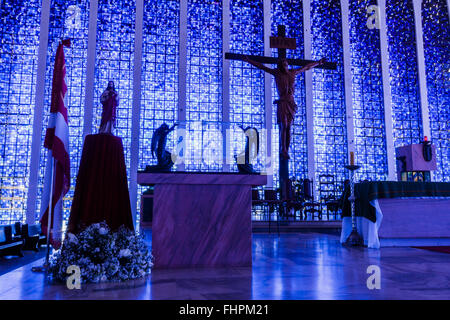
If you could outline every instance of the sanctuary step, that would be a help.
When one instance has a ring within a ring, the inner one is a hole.
[[[252,221],[252,232],[255,233],[269,233],[267,232],[276,233],[279,231],[281,233],[312,232],[332,234],[339,234],[341,229],[341,221],[280,221],[278,228],[275,220],[270,222],[270,225],[268,221]]]
[[[339,234],[341,230],[341,221],[291,221],[287,222],[283,221],[280,221],[279,228],[280,233],[313,232],[331,234]],[[268,232],[276,233],[277,229],[276,222],[273,221],[269,223],[268,221],[252,221],[252,233],[270,233]],[[153,223],[149,222],[141,225],[141,230],[152,230],[152,224]]]

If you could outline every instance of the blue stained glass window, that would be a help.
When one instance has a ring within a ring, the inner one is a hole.
[[[450,77],[450,52],[449,48],[450,38],[450,25],[446,1],[442,0],[424,0],[422,9],[423,29],[424,37],[425,59],[427,78],[428,100],[430,121],[431,139],[437,147],[437,159],[438,169],[434,174],[434,181],[450,181]]]
[[[185,164],[187,170],[216,171],[222,168],[223,151],[221,146],[222,136],[222,127],[220,123],[222,119],[222,1],[216,0],[188,0],[187,35],[187,100],[186,114],[188,139],[186,149]],[[208,154],[203,151],[207,149],[213,153]]]
[[[1,142],[0,183],[0,223],[24,222],[30,163],[41,11],[41,0],[20,1],[5,0],[0,3],[0,138]],[[213,144],[220,154],[223,150],[217,144],[222,137],[222,0],[188,0],[187,41],[187,127],[189,135],[186,170],[220,171],[222,158],[215,159],[212,154],[203,154],[202,150]],[[336,175],[339,185],[347,173],[341,168],[346,162],[347,147],[342,52],[340,0],[311,0],[312,59],[316,60],[324,56],[338,64],[338,71],[313,70],[314,137],[316,176],[325,173]],[[364,167],[358,173],[358,179],[383,180],[387,172],[383,92],[379,30],[367,28],[368,6],[377,4],[375,0],[350,0],[350,44],[356,152],[356,162]],[[177,120],[180,1],[176,0],[144,1],[144,17],[139,168],[155,163],[150,150],[150,141],[154,130],[163,122],[171,124]],[[127,168],[130,162],[130,150],[136,0],[99,0],[96,58],[93,133],[97,132],[101,117],[102,107],[99,99],[109,80],[113,80],[120,97],[115,134],[123,138]],[[67,71],[69,123],[72,187],[64,201],[64,215],[67,220],[82,149],[89,8],[89,0],[51,0],[45,86],[44,120],[41,138],[41,147],[48,121],[52,74],[56,49],[60,38],[72,39],[72,48],[65,48]],[[422,130],[413,8],[411,0],[387,0],[386,7],[390,81],[392,92],[394,141],[395,147],[420,141]],[[450,181],[450,140],[449,136],[450,102],[450,31],[447,2],[443,0],[424,0],[422,10],[431,140],[437,147],[438,170],[434,174],[435,181]],[[264,89],[264,73],[242,62],[232,61],[230,65],[230,120],[237,133],[232,139],[234,151],[242,150],[244,140],[238,125],[265,128]],[[263,30],[263,0],[230,0],[230,51],[259,55],[264,53]],[[302,0],[270,0],[272,35],[277,33],[277,25],[286,25],[287,36],[297,38],[297,50],[287,50],[288,57],[304,58]],[[295,99],[299,109],[294,123],[291,150],[290,175],[300,178],[307,177],[306,111],[304,74],[297,78]],[[39,211],[47,150],[42,148],[40,158],[37,205]],[[275,164],[275,187],[278,180],[278,134],[272,139]],[[273,130],[278,131],[275,105],[273,111]],[[273,84],[273,101],[278,97]],[[263,163],[263,159],[258,159],[257,168]],[[212,135],[204,132],[215,128]]]
[[[290,176],[298,178],[306,178],[308,169],[307,156],[307,138],[306,115],[305,80],[304,74],[301,74],[296,77],[295,94],[295,101],[298,107],[292,128],[292,135],[291,144],[289,152],[290,158],[289,164]],[[286,0],[271,0],[271,23],[272,35],[277,35],[277,29],[278,25],[286,25],[286,36],[297,39],[297,50],[287,50],[287,58],[293,58],[304,59],[303,30],[303,9],[301,0],[288,1]],[[273,121],[272,119],[274,133],[272,137],[272,152],[274,164],[274,185],[277,185],[278,181],[279,159],[278,155],[279,151],[279,142],[278,127],[276,113],[276,105],[273,103]],[[272,80],[272,96],[273,100],[278,99],[278,94],[276,89],[274,80]],[[276,56],[276,51],[274,48],[272,56]],[[298,68],[298,66],[291,66],[291,68]]]
[[[179,33],[179,0],[163,0],[158,2],[150,1],[144,3],[143,40],[142,69],[140,121],[139,170],[144,170],[147,165],[154,165],[158,161],[151,155],[151,140],[154,132],[161,124],[166,123],[171,127],[177,118],[178,92]],[[168,138],[168,147],[175,142],[171,133]],[[140,194],[148,188],[138,186]]]
[[[133,88],[134,48],[136,6],[134,0],[119,1],[117,0],[99,0],[97,28],[97,47],[95,77],[94,114],[92,132],[97,133],[100,125],[102,110],[102,105],[100,102],[100,96],[106,88],[109,81],[114,81],[115,87],[119,97],[119,104],[116,113],[116,127],[113,134],[122,138],[127,169],[129,169],[130,157],[132,104]]]
[[[66,63],[66,82],[68,89],[66,96],[66,106],[68,110],[69,132],[69,145],[71,168],[71,188],[64,198],[63,205],[63,215],[65,222],[69,218],[70,211],[82,149],[83,139],[84,105],[86,74],[86,67],[87,51],[89,4],[89,0],[74,0],[70,1],[58,0],[53,0],[50,9],[49,32],[49,40],[48,44],[44,112],[44,123],[41,140],[42,147],[47,127],[50,109],[53,72],[56,50],[61,39],[71,39],[71,44],[70,48],[64,48]],[[40,157],[40,171],[38,188],[37,209],[40,213],[41,200],[48,150],[43,148]]]
[[[413,9],[412,0],[389,0],[386,4],[387,30],[390,66],[390,81],[392,97],[393,132],[394,146],[398,147],[420,142],[422,136],[422,129],[420,97],[418,78],[417,59],[415,35],[414,13]]]
[[[145,3],[144,12],[143,46],[141,96],[141,121],[139,167],[144,170],[146,165],[156,164],[156,160],[151,156],[151,139],[155,130],[165,122],[170,126],[174,123],[177,117],[178,93],[178,71],[179,49],[179,1],[170,0]],[[172,142],[173,138],[167,141]]]
[[[245,139],[243,132],[238,126],[248,127],[248,126],[256,128],[261,133],[261,129],[265,128],[264,78],[264,72],[247,63],[240,61],[231,61],[230,66],[230,121],[232,125],[231,131],[233,135],[231,139],[233,156],[244,151]],[[246,0],[230,0],[230,52],[252,55],[264,56],[263,4],[262,0],[254,1]],[[261,171],[264,167],[264,161],[265,147],[262,142],[259,158],[254,163],[254,169]],[[232,170],[237,170],[237,165],[231,165]]]
[[[0,224],[12,223],[18,221],[25,222],[25,216],[29,177],[29,169],[31,153],[32,132],[35,101],[36,69],[39,38],[41,0],[19,1],[4,0],[0,5],[0,35],[1,39],[0,52],[0,149],[1,154],[0,165]]]
[[[355,140],[356,147],[355,156],[355,162],[363,167],[356,173],[360,180],[385,180],[387,173],[387,164],[385,132],[383,91],[381,65],[380,34],[378,29],[368,29],[367,24],[368,17],[367,8],[371,5],[376,5],[376,0],[351,0],[349,4],[350,26],[350,46],[352,77],[352,96],[354,116]]]
[[[335,184],[332,189],[338,189],[342,187],[344,181],[348,176],[347,171],[344,167],[347,163],[347,147],[346,114],[343,61],[342,28],[340,1],[336,0],[313,0],[311,4],[312,60],[319,60],[324,57],[329,61],[337,63],[337,70],[313,69],[313,93],[315,160],[316,175],[315,179],[318,183],[320,175],[333,175]]]

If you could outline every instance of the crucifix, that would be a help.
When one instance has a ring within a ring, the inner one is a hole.
[[[318,61],[314,61],[297,59],[287,59],[286,56],[287,49],[296,49],[296,39],[286,37],[286,29],[284,25],[278,25],[278,37],[270,37],[270,48],[276,48],[278,57],[270,57],[229,53],[225,53],[225,58],[231,60],[238,60],[247,62],[260,69],[274,76],[279,98],[275,103],[277,106],[277,122],[279,126],[280,135],[279,172],[282,199],[287,199],[287,187],[286,183],[289,178],[289,156],[288,152],[291,139],[291,128],[297,108],[294,100],[295,80],[295,76],[301,73],[316,67],[324,69],[336,70],[336,64],[328,62],[324,59]],[[263,64],[277,64],[277,68],[272,69]],[[289,69],[289,65],[300,66],[300,68],[293,68]]]

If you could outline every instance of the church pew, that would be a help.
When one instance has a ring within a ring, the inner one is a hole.
[[[23,257],[23,253],[21,251],[23,244],[23,240],[13,237],[13,229],[11,225],[4,225],[0,227],[0,256],[7,256],[11,255],[16,256]]]
[[[41,225],[39,224],[30,225],[28,224],[23,224],[21,227],[21,237],[24,242],[24,245],[23,250],[28,250],[39,251],[40,246],[46,242],[46,236],[41,234]]]

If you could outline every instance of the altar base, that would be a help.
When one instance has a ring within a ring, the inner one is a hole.
[[[154,204],[152,228],[152,253],[154,257],[154,268],[212,267],[223,266],[252,266],[251,201],[251,187],[266,184],[267,176],[255,175],[224,174],[168,173],[138,173],[138,183],[144,185],[155,185],[154,194]]]

